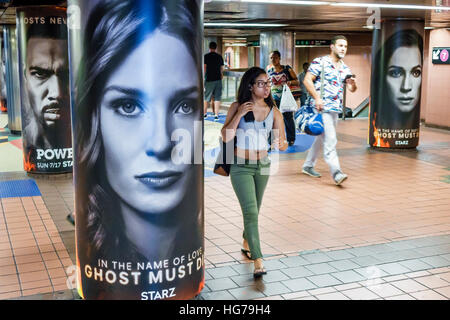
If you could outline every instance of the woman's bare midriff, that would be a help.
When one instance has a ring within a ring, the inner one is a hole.
[[[249,160],[258,160],[266,158],[268,155],[268,154],[267,150],[247,150],[236,147],[235,150],[235,155],[240,158],[243,158]]]

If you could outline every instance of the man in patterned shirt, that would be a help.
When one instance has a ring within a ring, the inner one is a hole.
[[[332,39],[330,54],[313,60],[304,79],[304,84],[311,97],[311,105],[316,107],[317,110],[322,112],[324,127],[324,131],[321,135],[316,137],[315,141],[308,153],[307,157],[302,169],[302,173],[318,178],[322,175],[313,169],[320,151],[323,145],[324,159],[330,169],[331,173],[336,185],[340,185],[348,177],[341,170],[336,148],[337,141],[336,130],[338,115],[342,110],[344,83],[345,82],[350,92],[355,92],[357,88],[355,80],[353,77],[345,79],[347,75],[352,75],[351,71],[342,60],[346,54],[348,41],[345,36],[337,36]],[[321,98],[320,91],[323,76],[323,95]]]

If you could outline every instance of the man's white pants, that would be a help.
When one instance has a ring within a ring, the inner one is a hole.
[[[337,142],[336,131],[338,116],[338,112],[323,112],[322,115],[324,127],[324,132],[320,135],[316,137],[314,142],[308,153],[306,160],[303,167],[314,167],[316,163],[319,154],[323,146],[324,159],[330,169],[331,175],[334,176],[337,171],[341,171],[340,165],[336,149]]]

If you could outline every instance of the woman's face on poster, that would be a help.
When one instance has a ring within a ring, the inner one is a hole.
[[[402,112],[410,112],[419,103],[422,77],[422,72],[421,53],[417,47],[399,47],[393,53],[388,63],[386,78],[387,87],[389,96],[396,107]]]
[[[194,140],[201,142],[201,131],[194,136],[194,121],[200,118],[198,73],[195,63],[186,46],[181,40],[157,30],[150,35],[135,49],[127,57],[112,74],[106,84],[101,101],[101,130],[104,148],[105,169],[109,184],[125,204],[143,213],[159,214],[171,210],[181,202],[191,185],[194,172],[193,167]],[[174,161],[173,155],[175,146],[184,148],[185,161],[180,161],[179,157]],[[177,128],[188,135],[183,136],[181,143],[172,136]]]

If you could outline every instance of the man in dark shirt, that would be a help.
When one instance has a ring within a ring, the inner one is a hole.
[[[224,63],[223,59],[220,55],[216,53],[217,43],[213,42],[210,42],[209,47],[209,53],[205,54],[204,59],[205,87],[204,115],[206,119],[208,106],[211,99],[214,95],[214,106],[215,120],[219,120],[218,116],[221,102],[222,88],[223,69]]]

